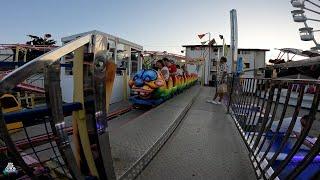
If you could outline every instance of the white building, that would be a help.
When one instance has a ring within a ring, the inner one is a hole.
[[[108,56],[117,64],[117,70],[114,83],[111,100],[111,104],[125,100],[129,93],[129,89],[127,81],[138,71],[142,69],[142,61],[140,57],[141,52],[143,51],[143,47],[139,45],[116,36],[110,35],[106,33],[99,31],[96,30],[61,38],[61,40],[63,45],[82,36],[89,35],[87,34],[101,35],[107,39],[107,43],[109,48],[108,52]],[[63,94],[62,94],[64,102],[73,102],[73,75],[72,68],[62,67],[61,70],[61,86]],[[73,59],[72,55],[71,57],[65,56],[67,57],[62,58],[61,63],[66,64],[72,64]],[[122,70],[126,70],[127,74],[123,74]]]
[[[256,77],[262,74],[261,73],[261,72],[256,69],[263,68],[266,66],[266,52],[270,50],[266,49],[249,49],[239,48],[238,51],[238,58],[242,57],[244,65],[245,76],[248,77]],[[223,56],[223,46],[214,46],[210,48],[211,49],[210,54],[211,59],[209,62],[209,72],[198,72],[200,76],[203,74],[208,74],[208,80],[209,82],[215,79],[217,61],[219,61],[220,57]],[[186,57],[189,58],[202,58],[206,61],[210,60],[209,59],[209,56],[208,45],[184,45],[182,46],[186,48]],[[226,46],[225,49],[227,53],[227,63],[229,68],[229,72],[231,72],[232,67],[231,63],[231,59],[230,46]],[[234,62],[234,68],[236,68],[236,62]]]
[[[14,51],[13,53],[12,49],[6,48],[1,48],[0,46],[0,61],[13,61]]]

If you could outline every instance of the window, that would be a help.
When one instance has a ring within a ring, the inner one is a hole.
[[[138,70],[138,66],[139,52],[135,51],[132,49],[131,52],[131,74],[132,76],[136,74]]]
[[[65,75],[73,75],[73,63],[75,56],[75,52],[71,52],[67,54],[64,57],[64,62],[63,66],[65,67]],[[84,61],[92,62],[93,60],[93,53],[88,53],[89,51],[89,45],[85,45],[84,48],[84,53],[83,55]]]
[[[199,51],[204,50],[204,47],[194,46],[190,47],[190,50],[193,51]]]
[[[251,53],[251,51],[246,50],[243,50],[239,51],[239,54],[244,54],[242,55],[249,54]]]
[[[111,60],[114,62],[115,62],[115,41],[111,40],[108,39],[108,46],[109,48],[107,56],[108,60],[112,59]]]
[[[129,55],[130,48],[129,50],[129,46],[119,43],[117,46],[117,73],[118,75],[122,75],[122,70],[128,69],[129,67],[129,59],[131,55],[130,53]]]
[[[250,63],[244,63],[245,67],[246,68],[250,68]]]
[[[65,75],[72,75],[73,72],[72,71],[73,64],[74,54],[73,52],[70,53],[64,56],[64,63],[65,71]]]

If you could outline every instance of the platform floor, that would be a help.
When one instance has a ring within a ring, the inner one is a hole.
[[[110,143],[114,166],[115,172],[118,178],[126,174],[126,172],[131,170],[134,165],[143,157],[150,152],[150,150],[166,133],[178,120],[192,102],[199,92],[199,86],[193,86],[182,93],[154,108],[146,112],[135,118],[123,118],[123,124],[118,128],[112,128],[109,134]]]
[[[213,89],[205,87],[201,91],[197,99],[176,130],[158,153],[145,169],[138,177],[139,180],[176,179],[238,179],[248,180],[256,178],[248,157],[248,152],[240,137],[235,125],[226,113],[222,105],[214,105],[205,102],[208,97],[212,98],[213,93]]]
[[[123,101],[117,102],[110,105],[109,113],[110,111],[110,113],[118,111],[122,109],[125,109],[131,106],[131,103],[129,101],[125,100]]]

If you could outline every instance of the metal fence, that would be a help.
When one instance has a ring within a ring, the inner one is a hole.
[[[320,85],[320,81],[306,80],[282,79],[267,79],[241,78],[233,76],[229,81],[229,93],[228,109],[249,151],[249,156],[258,179],[312,179],[319,178],[320,172],[320,142],[319,138],[320,132],[319,100]],[[309,87],[314,87],[311,91]]]

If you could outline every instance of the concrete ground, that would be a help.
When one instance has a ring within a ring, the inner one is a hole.
[[[177,129],[158,153],[137,179],[141,180],[148,179],[156,180],[159,179],[203,179],[242,179],[247,180],[256,178],[248,156],[248,152],[233,122],[226,113],[222,105],[215,105],[204,102],[210,97],[211,99],[213,94],[213,89],[209,88],[203,88],[194,104],[186,115]]]

